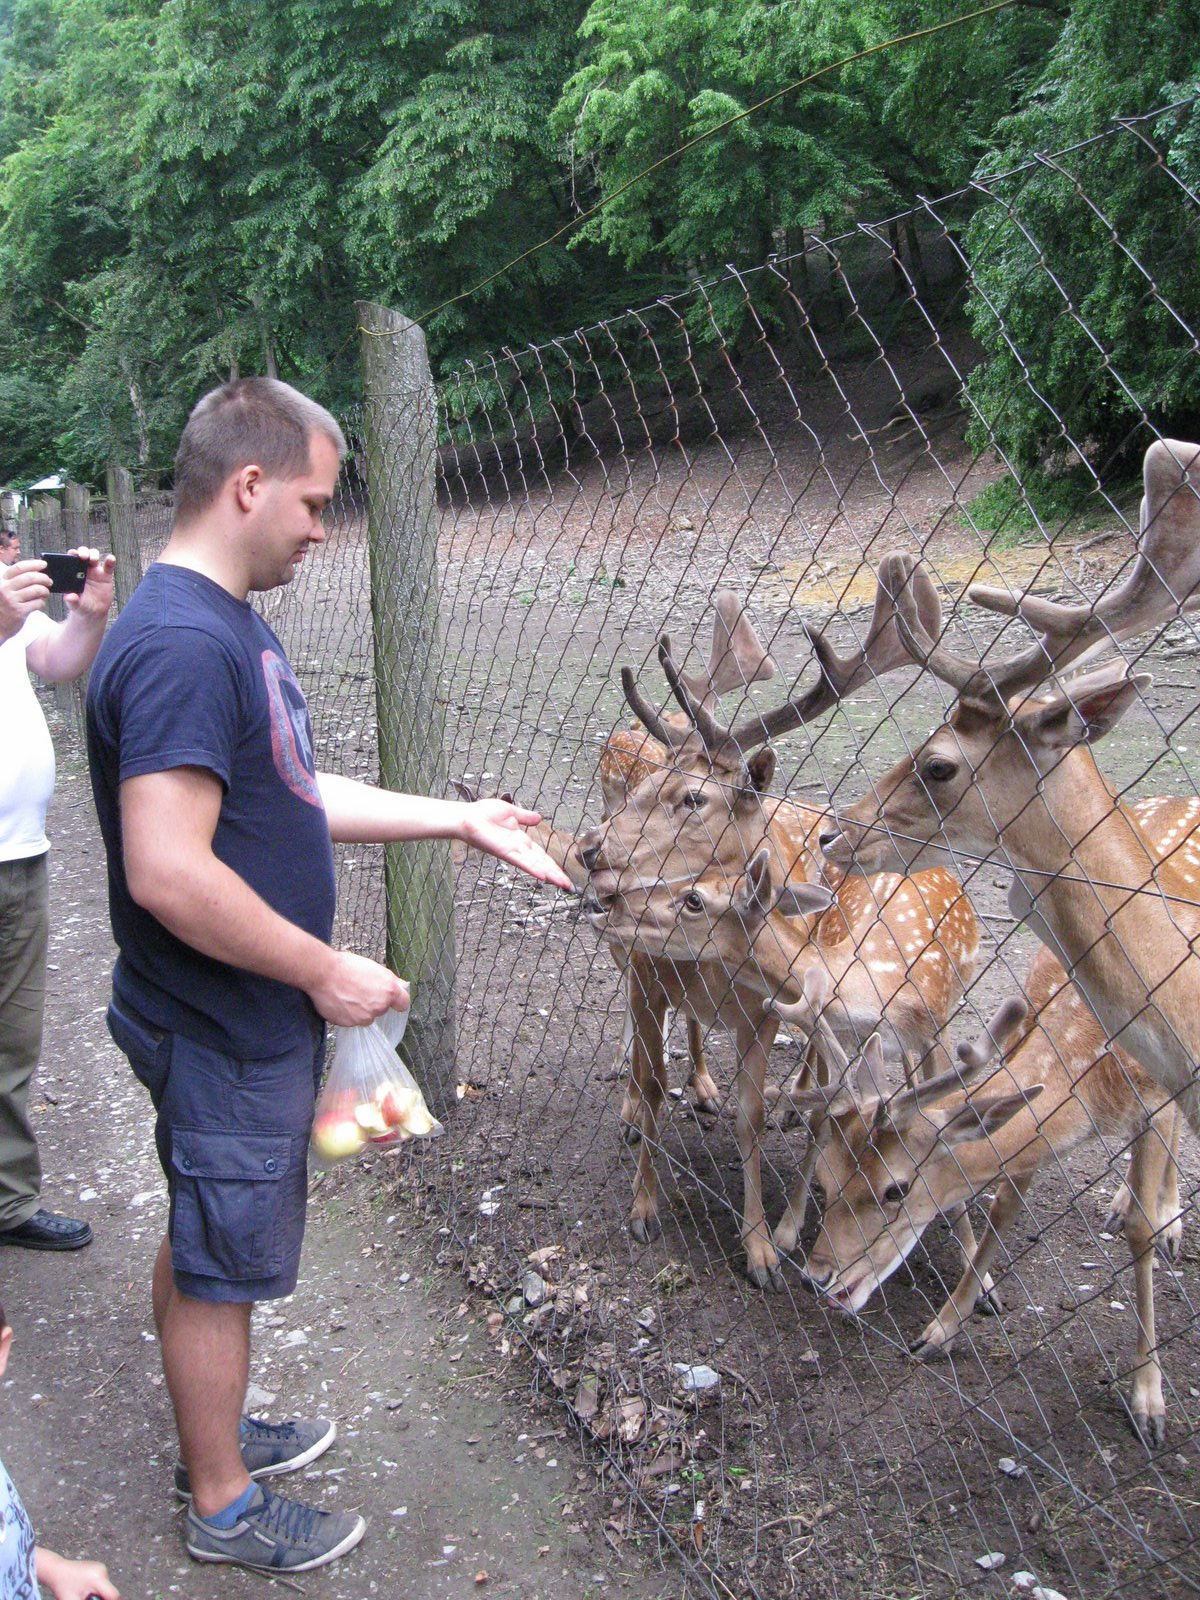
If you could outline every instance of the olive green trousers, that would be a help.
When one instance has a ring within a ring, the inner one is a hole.
[[[28,1112],[30,1085],[41,1051],[45,994],[49,917],[48,856],[44,853],[35,857],[0,863],[0,1231],[20,1225],[38,1209],[42,1168]]]

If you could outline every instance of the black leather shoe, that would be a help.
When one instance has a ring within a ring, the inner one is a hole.
[[[78,1249],[89,1244],[93,1237],[92,1229],[86,1221],[72,1219],[40,1208],[22,1224],[0,1232],[0,1245],[10,1245],[36,1250],[61,1251]]]

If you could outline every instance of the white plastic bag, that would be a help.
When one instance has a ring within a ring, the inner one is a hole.
[[[439,1137],[445,1130],[429,1111],[419,1086],[394,1049],[406,1027],[407,1012],[391,1012],[368,1026],[338,1028],[333,1059],[318,1099],[312,1133],[312,1149],[322,1161],[331,1162],[356,1154],[369,1144],[392,1144],[416,1137]]]

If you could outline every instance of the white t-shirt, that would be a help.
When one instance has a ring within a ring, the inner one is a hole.
[[[50,848],[45,829],[46,810],[53,792],[55,776],[54,750],[45,718],[31,682],[25,653],[38,638],[54,631],[57,625],[41,611],[30,614],[19,631],[0,645],[0,861],[13,861],[42,854]]]

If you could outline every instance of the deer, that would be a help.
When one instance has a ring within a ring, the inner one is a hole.
[[[1093,664],[1106,648],[1173,620],[1195,604],[1200,576],[1200,446],[1157,439],[1145,453],[1137,555],[1128,579],[1090,605],[1071,606],[1027,593],[971,585],[967,597],[989,611],[1022,620],[1037,637],[1025,650],[994,664],[953,655],[921,612],[912,557],[892,555],[880,565],[880,582],[891,598],[899,635],[912,660],[947,684],[957,696],[949,720],[849,807],[836,809],[820,842],[827,859],[845,869],[909,871],[965,855],[998,860],[1012,873],[1009,906],[1060,960],[1113,1045],[1120,1045],[1181,1108],[1193,1128],[1200,1132],[1200,1031],[1197,872],[1179,852],[1179,831],[1160,855],[1136,814],[1105,779],[1090,748],[1111,730],[1151,682],[1124,659]],[[1198,800],[1178,829],[1189,833],[1200,817]]]
[[[747,615],[741,597],[726,588],[713,596],[713,631],[707,666],[697,674],[682,673],[680,678],[695,702],[714,712],[719,698],[773,677],[777,669]],[[648,731],[640,720],[631,727],[615,729],[605,741],[598,764],[602,823],[623,809],[629,797],[671,760],[668,747]],[[687,1017],[689,1071],[687,1090],[695,1110],[716,1116],[720,1107],[720,1090],[705,1067],[702,1029],[694,1017]],[[587,885],[588,875],[580,860],[577,836],[543,822],[530,831],[581,890]],[[626,989],[625,1035],[618,1068],[630,1059],[634,1026],[627,958],[619,946],[609,945]],[[823,815],[811,810],[804,818],[809,865],[820,871],[820,854],[814,840]],[[632,1143],[640,1136],[628,1091],[621,1110],[622,1125]],[[681,738],[691,728],[685,711],[670,713],[666,721]],[[456,780],[454,786],[463,799],[476,799],[476,790]],[[663,1013],[664,1049],[670,1018]]]
[[[680,676],[694,701],[714,711],[719,698],[773,677],[777,668],[746,614],[742,599],[732,590],[719,590],[714,596],[713,633],[708,663],[702,674]],[[639,719],[631,728],[614,729],[604,744],[598,765],[604,821],[619,812],[653,772],[669,760],[668,749]],[[714,1116],[719,1112],[720,1092],[705,1065],[702,1028],[693,1016],[686,1019],[689,1067],[687,1087],[694,1109]],[[610,946],[626,983],[627,1003],[621,1065],[630,1060],[634,1028],[631,979],[619,947]],[[627,1092],[620,1117],[629,1137],[636,1139],[636,1121]],[[671,713],[668,719],[676,729],[687,731],[686,712]],[[670,1024],[670,1016],[663,1016],[664,1047]],[[577,861],[577,848],[567,851]]]
[[[869,1035],[875,1039],[882,1071],[896,1059],[911,1084],[918,1063],[934,1070],[941,1033],[977,967],[979,927],[962,885],[940,867],[908,878],[895,873],[845,881],[838,895],[819,885],[774,883],[769,849],[761,848],[749,863],[711,859],[693,875],[673,874],[653,881],[620,874],[617,889],[602,900],[591,888],[584,895],[583,910],[602,937],[654,958],[720,969],[704,983],[714,1020],[724,1021],[719,998],[727,995],[749,1014],[744,990],[759,995],[773,1014],[787,1016],[787,1004],[806,992],[814,975],[829,986],[822,1019],[839,1044],[855,1051]],[[786,1211],[771,1235],[777,1250],[792,1251],[803,1227],[816,1146],[812,1143]],[[968,1260],[977,1248],[962,1206],[952,1220],[957,1238]],[[688,994],[684,1003],[699,1008],[703,1000]],[[774,1098],[769,1087],[760,1086],[767,1104]]]
[[[1108,1047],[1103,1029],[1053,954],[1043,945],[1033,960],[1021,997],[1007,1000],[989,1022],[984,1039],[959,1047],[961,1067],[890,1096],[880,1091],[878,1035],[871,1038],[853,1065],[821,1018],[824,995],[809,988],[799,1002],[777,1007],[801,1033],[819,1034],[832,1068],[825,1086],[791,1088],[794,1106],[812,1118],[819,1153],[816,1180],[826,1195],[822,1226],[801,1271],[827,1305],[855,1317],[911,1253],[930,1224],[995,1185],[983,1236],[951,1294],[909,1349],[919,1361],[949,1354],[1037,1174],[1094,1138],[1132,1142],[1125,1235],[1134,1265],[1136,1355],[1127,1410],[1135,1433],[1149,1449],[1165,1443],[1165,1410],[1155,1331],[1153,1264],[1156,1241],[1177,1253],[1181,1231],[1175,1161],[1181,1117],[1169,1098],[1119,1046]]]
[[[805,626],[821,672],[814,687],[771,711],[727,728],[690,692],[674,662],[668,636],[660,638],[659,661],[689,725],[685,728],[659,715],[641,695],[630,668],[621,671],[626,700],[644,727],[670,754],[599,828],[580,836],[576,848],[588,876],[584,905],[609,899],[626,872],[662,881],[679,872],[691,877],[723,850],[744,863],[765,846],[778,879],[797,888],[824,875],[832,881],[822,893],[840,895],[842,873],[824,873],[815,837],[826,822],[826,812],[768,794],[776,760],[769,741],[811,720],[873,676],[910,662],[886,595],[879,594],[863,646],[846,658],[837,654],[823,634]],[[741,1235],[748,1277],[760,1288],[783,1288],[778,1256],[763,1214],[759,1141],[763,1124],[768,1057],[779,1026],[759,991],[731,974],[719,960],[676,959],[646,952],[626,945],[634,1032],[630,1084],[622,1114],[640,1133],[630,1230],[640,1242],[650,1243],[661,1231],[653,1154],[665,1087],[661,1034],[666,1009],[684,1007],[704,1026],[718,1022],[733,1034],[738,1057],[737,1136],[743,1172]],[[872,885],[846,884],[846,909],[831,908],[840,932],[878,914],[879,897]],[[913,581],[923,612],[935,627],[940,625],[940,605],[931,581],[922,572]],[[976,930],[956,955],[967,978],[978,939]]]

